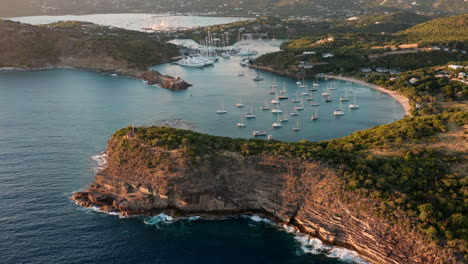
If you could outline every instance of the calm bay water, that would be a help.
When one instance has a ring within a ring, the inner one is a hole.
[[[331,81],[321,80],[316,97],[320,98],[319,121],[313,122],[309,120],[314,107],[308,106],[298,116],[302,128],[301,132],[295,133],[290,129],[296,125],[295,117],[289,117],[289,121],[282,129],[272,130],[271,125],[277,118],[269,111],[261,111],[257,108],[272,97],[266,93],[275,76],[268,73],[260,73],[266,80],[262,82],[253,82],[256,71],[241,67],[237,57],[223,60],[213,67],[202,69],[189,69],[167,64],[153,67],[159,71],[182,77],[194,85],[186,91],[172,91],[146,85],[140,80],[113,76],[109,74],[69,69],[59,69],[25,72],[0,72],[0,235],[0,248],[1,262],[12,263],[128,263],[133,261],[139,263],[340,263],[349,256],[349,252],[339,251],[333,255],[345,257],[341,259],[327,257],[323,254],[306,254],[296,235],[282,231],[267,223],[255,221],[249,218],[227,219],[220,221],[198,221],[186,220],[164,225],[154,219],[136,218],[122,219],[78,207],[68,199],[71,193],[85,187],[93,179],[96,162],[91,158],[105,149],[106,141],[116,129],[132,124],[141,125],[164,119],[182,118],[194,124],[195,130],[216,135],[250,138],[252,130],[265,130],[277,139],[291,141],[305,139],[316,141],[344,136],[356,130],[390,122],[403,116],[402,107],[388,96],[362,86],[339,81],[335,83],[337,90],[332,91],[334,102],[325,104],[319,94]],[[338,97],[344,96],[345,87],[349,88],[349,96],[356,95],[360,109],[355,111],[345,108],[345,116],[337,118],[331,114],[338,104]],[[237,128],[235,125],[252,103],[258,118],[247,121],[247,128]],[[276,76],[280,87],[285,81],[291,100],[298,90],[294,80]],[[229,114],[216,116],[215,112],[222,100]],[[291,102],[282,102],[281,107],[288,114],[292,109]],[[235,106],[241,96],[246,107],[238,110]],[[245,76],[239,77],[238,72],[243,72]]]

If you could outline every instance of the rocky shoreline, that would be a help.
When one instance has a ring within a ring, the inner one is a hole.
[[[369,262],[383,264],[411,263],[422,264],[457,263],[455,262],[443,262],[439,256],[441,249],[424,242],[424,235],[417,230],[405,228],[411,225],[404,212],[396,211],[400,224],[396,225],[374,212],[377,203],[371,199],[362,197],[346,190],[340,175],[323,164],[290,157],[280,157],[275,155],[259,156],[244,156],[234,152],[220,151],[213,155],[191,157],[183,146],[173,150],[148,145],[133,135],[128,134],[124,136],[114,136],[109,142],[107,150],[108,158],[108,167],[96,174],[96,180],[85,190],[75,193],[72,198],[77,204],[87,207],[96,206],[106,212],[117,212],[123,215],[156,215],[160,213],[176,216],[192,216],[221,217],[251,214],[260,214],[280,224],[287,224],[295,227],[303,233],[320,239],[330,245],[336,245],[356,251]]]

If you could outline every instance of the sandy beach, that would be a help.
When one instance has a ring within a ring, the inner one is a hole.
[[[345,77],[333,75],[323,75],[323,77],[330,78],[352,82],[367,86],[374,89],[387,94],[394,98],[396,100],[403,106],[405,113],[406,116],[411,116],[411,107],[409,103],[409,99],[397,92],[386,89],[383,87],[365,82],[361,80],[349,77]]]

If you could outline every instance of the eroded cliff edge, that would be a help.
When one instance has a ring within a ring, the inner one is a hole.
[[[94,183],[87,189],[74,195],[72,199],[84,206],[97,206],[106,211],[116,211],[125,214],[139,214],[150,215],[164,212],[176,215],[198,215],[221,216],[251,213],[259,213],[274,219],[278,222],[294,225],[303,232],[319,238],[328,243],[354,249],[364,257],[374,263],[459,263],[461,259],[460,251],[431,240],[415,225],[419,221],[398,206],[391,210],[383,205],[377,195],[366,195],[363,189],[350,188],[350,178],[345,162],[353,163],[362,158],[351,156],[359,149],[363,150],[364,141],[332,141],[324,143],[284,143],[272,141],[230,139],[204,135],[188,131],[159,127],[137,128],[134,132],[130,128],[119,130],[109,141],[107,150],[108,160],[107,168],[99,172]],[[424,120],[426,126],[413,126],[417,132],[427,137],[432,133],[436,137],[439,130],[432,120]],[[357,136],[373,141],[372,135],[380,133],[374,130]],[[404,140],[417,136],[402,136]],[[457,119],[466,119],[466,113]],[[382,133],[389,134],[385,126]],[[408,119],[410,123],[419,119]],[[383,213],[390,210],[390,215]]]

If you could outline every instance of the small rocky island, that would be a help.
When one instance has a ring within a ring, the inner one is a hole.
[[[174,90],[184,90],[193,85],[189,84],[183,80],[181,78],[177,77],[176,78],[168,75],[163,75],[157,71],[151,70],[153,71],[147,71],[142,74],[142,78],[147,81],[148,86],[149,85],[153,85],[155,84],[163,88]]]
[[[445,244],[435,236],[431,236],[423,227],[435,223],[436,211],[433,218],[428,218],[424,207],[436,208],[427,193],[460,192],[464,175],[456,176],[461,164],[466,164],[466,157],[452,144],[465,141],[467,112],[453,114],[403,119],[392,124],[356,132],[345,138],[316,143],[307,142],[287,143],[272,141],[235,139],[212,136],[166,127],[155,127],[125,128],[116,132],[109,141],[106,152],[108,156],[107,167],[98,173],[95,181],[85,190],[75,193],[72,198],[76,203],[87,207],[96,206],[105,211],[119,212],[124,215],[154,215],[162,212],[177,216],[199,215],[213,217],[220,217],[244,214],[260,214],[282,224],[292,225],[302,232],[321,239],[327,243],[355,250],[370,262],[382,264],[412,263],[423,264],[461,263],[463,257],[458,248]],[[410,208],[418,207],[422,215],[417,217],[401,203]],[[411,173],[415,161],[423,165],[418,173]],[[434,159],[435,153],[452,159]],[[442,187],[449,178],[451,182],[451,187]],[[407,178],[403,171],[410,171],[412,178]],[[411,143],[412,148],[402,147],[406,142]],[[430,184],[419,184],[427,180],[430,174]],[[462,198],[453,203],[463,204]],[[400,183],[395,177],[404,178]]]

